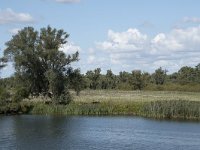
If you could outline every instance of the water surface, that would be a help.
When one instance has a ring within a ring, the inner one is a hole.
[[[168,150],[176,149],[177,150],[200,150],[200,123],[196,122],[186,122],[164,121],[153,120],[135,117],[80,117],[76,116],[72,117],[67,116],[63,117],[59,116],[43,116],[26,115],[22,116],[0,116],[0,150],[12,150],[14,149],[21,150],[68,150],[131,150],[136,149],[141,150],[145,149],[153,150],[157,149]]]

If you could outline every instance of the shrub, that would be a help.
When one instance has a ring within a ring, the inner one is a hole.
[[[70,103],[72,100],[72,96],[71,96],[69,91],[67,90],[64,92],[59,96],[52,97],[54,98],[52,99],[54,104],[61,104],[65,105]]]
[[[12,101],[15,102],[19,102],[23,100],[24,99],[29,97],[29,92],[26,88],[22,87],[18,87],[14,95],[13,96]]]
[[[0,105],[5,105],[10,99],[10,93],[6,90],[2,88],[0,88]]]

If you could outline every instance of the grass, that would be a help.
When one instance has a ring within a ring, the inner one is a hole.
[[[109,90],[111,91],[103,90],[92,91],[87,89],[86,91],[82,91],[80,96],[75,96],[75,92],[71,92],[74,98],[73,102],[66,106],[60,105],[44,104],[43,100],[39,99],[40,100],[34,100],[32,109],[30,113],[35,114],[41,114],[74,115],[134,115],[155,118],[161,119],[165,118],[170,119],[183,119],[200,120],[200,93],[184,92],[169,92],[147,91],[123,91]]]
[[[167,91],[127,91],[109,90],[86,90],[81,92],[80,96],[75,96],[75,92],[71,92],[74,98],[74,101],[77,102],[87,102],[100,101],[98,102],[107,101],[131,101],[137,101],[141,102],[141,101],[145,102],[161,100],[183,100],[196,101],[200,101],[200,93],[192,92],[185,92]]]

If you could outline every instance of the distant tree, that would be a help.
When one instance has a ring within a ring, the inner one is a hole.
[[[172,74],[168,76],[170,82],[175,83],[178,81],[178,73],[176,72],[174,73],[172,73]]]
[[[82,91],[85,87],[85,83],[86,85],[83,75],[82,76],[79,69],[75,69],[72,73],[71,72],[69,76],[70,84],[70,88],[74,89],[76,91],[76,95],[79,96],[81,89]]]
[[[153,77],[154,79],[156,84],[159,85],[160,85],[164,84],[166,77],[167,70],[163,70],[160,66],[160,68],[156,69],[154,75],[153,73]]]
[[[111,70],[107,70],[107,72],[105,76],[105,86],[106,88],[104,89],[115,89],[116,87],[116,77]]]
[[[147,72],[146,72],[142,73],[143,86],[145,87],[146,86],[151,83],[151,75]]]
[[[131,73],[124,71],[123,72],[121,71],[117,77],[117,89],[126,90],[131,90],[132,88],[131,83],[130,85]]]
[[[69,36],[63,29],[58,30],[49,26],[47,28],[43,28],[39,31],[35,31],[33,27],[27,27],[23,29],[13,36],[11,40],[6,43],[7,47],[4,52],[4,56],[10,60],[14,61],[14,64],[16,72],[16,76],[19,81],[25,82],[24,85],[29,89],[30,93],[35,95],[44,94],[51,92],[55,98],[61,96],[65,91],[65,77],[66,73],[70,66],[71,62],[78,60],[78,52],[71,55],[67,55],[63,52],[58,49],[62,47],[62,45],[66,43]]]
[[[196,82],[200,83],[200,62],[195,68],[195,74]]]
[[[92,89],[96,90],[100,85],[100,80],[101,74],[100,75],[101,71],[101,70],[102,69],[98,68],[93,71],[89,71],[86,73],[86,77],[88,78],[90,83],[89,84],[90,89]]]
[[[124,72],[119,72],[119,78],[120,82],[125,83],[127,83],[131,75],[130,73],[123,71]]]
[[[186,66],[182,67],[178,72],[178,79],[179,83],[184,84],[191,83],[195,81],[195,79],[196,73],[194,68]]]
[[[131,84],[134,90],[142,90],[144,86],[144,83],[143,76],[140,70],[133,70],[132,73],[132,75],[130,79]]]
[[[196,70],[200,71],[200,63],[195,67],[196,69]]]

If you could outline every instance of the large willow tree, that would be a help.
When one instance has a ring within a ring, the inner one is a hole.
[[[43,28],[37,31],[32,27],[27,27],[18,32],[18,34],[14,35],[11,40],[6,43],[7,48],[5,49],[4,54],[5,57],[14,62],[16,72],[16,76],[19,82],[24,84],[22,85],[29,90],[32,95],[46,94],[50,92],[52,93],[54,98],[58,98],[65,92],[65,88],[66,82],[65,78],[67,71],[70,67],[71,62],[78,60],[78,51],[74,54],[70,55],[66,55],[64,52],[59,50],[63,45],[63,44],[67,43],[67,38],[70,36],[62,29],[58,30],[49,26],[47,28]]]

